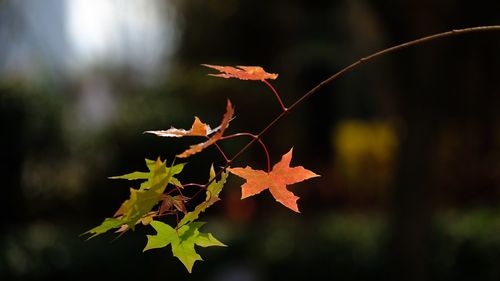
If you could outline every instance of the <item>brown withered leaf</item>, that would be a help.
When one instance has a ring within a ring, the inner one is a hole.
[[[163,197],[162,195],[162,203],[161,203],[159,211],[158,210],[159,215],[162,215],[174,209],[174,208],[183,213],[187,213],[187,209],[186,208],[185,203],[188,199],[189,198],[181,195],[172,196],[168,195],[164,195]]]

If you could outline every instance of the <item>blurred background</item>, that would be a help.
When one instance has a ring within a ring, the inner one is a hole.
[[[141,253],[152,228],[142,227],[113,242],[113,233],[88,241],[78,236],[113,214],[128,194],[128,182],[110,181],[106,177],[144,169],[144,158],[174,158],[191,140],[164,139],[141,133],[146,130],[189,127],[195,114],[214,127],[220,121],[228,97],[236,107],[236,118],[227,132],[258,132],[281,111],[277,102],[263,83],[211,78],[200,64],[239,65],[258,65],[281,76],[272,82],[288,105],[334,72],[370,53],[412,39],[457,28],[500,23],[500,1],[362,0],[327,1],[173,0],[24,0],[0,0],[0,117],[1,123],[0,280],[87,280],[91,278],[205,280],[500,280],[500,32],[467,35],[443,40],[386,56],[359,68],[315,94],[264,136],[273,164],[293,146],[295,155],[291,164],[304,166],[323,176],[294,186],[302,214],[295,214],[274,201],[268,193],[241,201],[240,179],[232,177],[221,194],[223,200],[202,216],[208,223],[205,228],[230,247],[199,249],[206,262],[197,262],[190,276],[168,248]],[[206,182],[210,164],[223,165],[223,160],[214,148],[191,158],[180,181]],[[254,146],[238,160],[236,165],[265,169],[265,158],[259,146]],[[222,143],[229,156],[235,153],[249,140],[237,139]]]

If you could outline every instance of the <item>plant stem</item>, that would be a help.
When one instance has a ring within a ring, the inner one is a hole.
[[[334,81],[358,67],[364,64],[382,56],[414,46],[420,45],[428,42],[469,33],[492,31],[500,31],[500,25],[494,25],[490,26],[483,26],[460,29],[456,29],[449,31],[428,36],[407,42],[388,48],[382,50],[362,58],[355,62],[345,67],[336,73],[321,82],[298,99],[294,103],[275,118],[258,134],[228,161],[224,168],[220,170],[214,178],[207,183],[207,186],[227,168],[256,141],[260,139],[262,135],[266,133],[270,129],[287,114],[303,102],[309,97],[317,92],[326,85]]]
[[[468,33],[490,31],[500,31],[500,25],[494,25],[492,26],[483,26],[460,29],[456,29],[449,31],[428,36],[407,42],[382,50],[360,59],[344,68],[323,81],[306,93],[289,107],[289,111],[297,106],[310,96],[320,90],[324,85],[328,84],[353,70],[355,68],[365,63],[385,55],[411,47],[432,41],[449,37],[452,37]],[[275,119],[282,119],[282,114]]]
[[[268,150],[266,146],[260,138],[259,136],[249,133],[237,133],[235,134],[226,136],[221,138],[220,140],[230,139],[233,138],[241,136],[247,136],[251,137],[259,142],[265,153],[267,161],[267,171],[269,174],[271,170],[270,163],[270,156]]]
[[[273,92],[278,100],[283,111],[284,112],[286,112],[288,110],[285,106],[279,94],[273,86],[266,80],[262,80],[262,82],[266,84]]]
[[[183,184],[183,187],[192,186],[196,186],[202,189],[205,189],[205,185],[204,184],[190,183],[186,183],[188,184]]]

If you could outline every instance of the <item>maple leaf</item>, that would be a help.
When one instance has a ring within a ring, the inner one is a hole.
[[[149,224],[156,230],[157,235],[147,235],[148,241],[142,252],[152,249],[162,248],[171,245],[173,255],[179,259],[190,273],[192,272],[192,267],[196,261],[202,261],[201,256],[195,251],[195,245],[203,247],[216,246],[226,246],[209,233],[202,233],[198,230],[206,223],[202,222],[194,222],[184,225],[176,230],[170,226],[160,221],[153,221]]]
[[[212,181],[207,188],[205,201],[196,206],[194,210],[186,214],[178,224],[177,226],[178,228],[183,225],[190,223],[197,219],[201,213],[218,201],[220,200],[219,195],[223,188],[228,176],[228,172],[222,172],[220,181],[212,180],[215,176],[215,171],[212,165],[210,171],[210,176],[209,181]]]
[[[141,225],[149,225],[153,219],[160,213],[157,211],[152,211],[141,217],[141,218],[136,224],[140,223],[139,222],[143,224]],[[130,228],[129,224],[122,224],[119,229],[114,232],[116,233],[120,233],[122,234],[130,229]]]
[[[217,128],[214,130],[210,128],[210,126],[200,121],[200,119],[195,115],[195,119],[191,128],[191,129],[187,130],[183,129],[179,129],[172,127],[168,130],[148,131],[144,133],[151,133],[159,136],[166,137],[173,137],[196,136],[207,136],[211,134],[219,128]]]
[[[267,73],[262,67],[256,66],[238,66],[234,67],[230,66],[221,66],[206,64],[201,65],[214,69],[218,70],[221,74],[208,74],[215,77],[228,78],[236,78],[242,80],[256,80],[263,81],[267,79],[275,80],[278,76],[278,74],[271,73]]]
[[[190,148],[181,153],[176,156],[182,158],[186,158],[190,156],[200,152],[204,149],[218,141],[223,135],[233,117],[234,113],[234,109],[230,101],[227,99],[226,112],[223,117],[220,125],[214,129],[212,129],[207,125],[201,122],[198,117],[195,117],[195,120],[190,130],[178,129],[172,127],[168,130],[147,131],[144,133],[149,133],[154,134],[158,136],[165,137],[203,136],[206,137],[210,136],[207,141],[197,144],[189,146]]]
[[[166,166],[166,162],[159,159],[155,162],[155,166],[148,167],[150,170],[150,174],[148,175],[146,185],[141,185],[141,189],[136,189],[130,188],[130,199],[126,200],[117,211],[114,216],[118,216],[123,215],[130,227],[132,227],[145,215],[161,200],[161,196],[167,185],[171,181],[173,167],[169,169]]]
[[[162,195],[162,203],[158,212],[159,216],[173,209],[174,208],[183,213],[186,214],[187,212],[186,208],[184,203],[190,198],[180,195],[173,196],[167,195]]]
[[[181,164],[167,168],[166,161],[162,161],[158,158],[156,161],[146,160],[146,163],[150,171],[149,173],[136,172],[129,174],[112,178],[121,178],[130,180],[135,179],[147,179],[146,184],[141,185],[139,189],[130,188],[130,198],[124,201],[120,207],[116,212],[113,218],[107,218],[98,226],[82,234],[91,234],[89,239],[115,228],[119,228],[118,231],[122,233],[130,229],[134,229],[135,225],[140,222],[146,224],[150,222],[152,218],[151,209],[161,201],[163,193],[168,184],[172,182],[172,174],[181,172],[184,164]]]
[[[91,234],[92,235],[86,239],[88,240],[106,232],[112,229],[121,227],[124,223],[124,221],[120,219],[114,218],[106,218],[101,224],[101,225],[95,227],[80,235],[81,236],[89,234]]]
[[[118,176],[108,177],[111,179],[115,179],[138,180],[147,180],[141,184],[139,190],[145,190],[150,188],[154,183],[155,179],[155,173],[156,165],[157,161],[148,159],[145,159],[149,172],[140,172],[138,171]],[[181,173],[186,163],[182,163],[169,167],[165,167],[165,173],[171,173],[170,183],[177,186],[182,188],[182,185],[179,180],[174,177],[176,175]]]
[[[300,198],[285,188],[289,185],[296,183],[315,177],[320,176],[313,172],[304,168],[302,166],[290,167],[293,149],[292,147],[289,152],[285,154],[279,162],[275,164],[270,173],[260,170],[255,170],[248,166],[244,168],[228,168],[229,172],[245,179],[246,181],[242,186],[242,199],[255,195],[266,189],[269,189],[273,197],[279,202],[285,206],[296,212],[300,212],[297,205],[297,200]]]

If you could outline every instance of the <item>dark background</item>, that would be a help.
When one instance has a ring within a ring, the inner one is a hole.
[[[77,236],[108,218],[128,195],[128,183],[108,180],[108,176],[144,169],[143,158],[172,158],[190,142],[143,135],[144,130],[189,127],[194,114],[214,127],[222,116],[227,97],[236,105],[236,117],[228,132],[258,132],[281,111],[277,102],[263,83],[211,78],[200,64],[239,65],[258,65],[281,76],[272,82],[288,105],[336,71],[362,57],[389,46],[451,29],[500,23],[500,1],[256,1],[216,0],[156,1],[174,34],[159,38],[169,42],[170,51],[162,53],[151,63],[144,63],[154,49],[147,35],[133,29],[124,33],[131,48],[120,49],[120,58],[110,62],[105,55],[81,64],[72,56],[62,16],[70,1],[5,1],[0,1],[0,53],[1,187],[0,280],[33,280],[110,278],[114,279],[269,280],[500,280],[500,36],[500,32],[470,34],[433,42],[383,57],[359,68],[315,94],[264,136],[273,163],[294,146],[293,165],[302,165],[323,176],[290,188],[299,196],[300,216],[275,203],[268,192],[240,202],[240,180],[232,176],[221,195],[222,201],[202,216],[209,223],[204,227],[230,247],[198,250],[206,261],[196,263],[190,276],[168,248],[140,253],[153,229],[144,226],[115,241],[110,233],[89,241]],[[223,165],[221,158],[213,148],[192,158],[181,178],[183,182],[204,182],[210,164]],[[235,163],[265,169],[265,159],[259,146],[254,146]],[[125,5],[115,3],[110,15],[149,18],[147,13],[137,14]],[[246,138],[222,143],[230,156],[247,142]],[[103,7],[97,5],[90,10],[96,13]],[[116,49],[106,55],[116,55]]]

